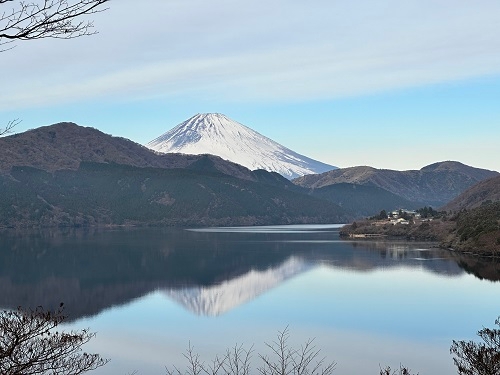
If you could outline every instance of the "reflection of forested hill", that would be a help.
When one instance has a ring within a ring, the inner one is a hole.
[[[258,286],[249,275],[254,271],[260,271],[278,282],[268,284],[270,288],[280,283],[280,277],[293,277],[294,273],[321,264],[354,271],[366,271],[399,266],[425,268],[430,272],[448,275],[459,275],[463,268],[479,277],[495,280],[499,279],[499,265],[489,262],[487,267],[477,258],[472,259],[442,250],[419,251],[415,244],[374,242],[340,242],[336,232],[289,234],[200,233],[173,229],[142,229],[138,230],[91,231],[75,230],[63,232],[49,231],[26,233],[3,232],[0,241],[0,306],[7,307],[42,305],[47,308],[56,306],[64,301],[71,319],[94,314],[112,306],[125,303],[159,289],[178,295],[188,289],[235,287],[231,280],[246,280],[241,286],[251,299],[267,289],[261,282]],[[293,258],[301,265],[292,272],[284,271],[283,265]],[[257,292],[248,291],[253,287]]]

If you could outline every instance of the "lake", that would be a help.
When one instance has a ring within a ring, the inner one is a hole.
[[[111,363],[91,373],[96,375],[157,374],[165,374],[165,366],[185,368],[186,363],[182,355],[190,344],[206,362],[236,344],[254,348],[253,367],[261,365],[257,353],[267,353],[265,344],[274,341],[278,332],[288,328],[290,346],[297,348],[309,338],[315,338],[314,344],[328,360],[338,362],[334,374],[378,374],[380,367],[405,365],[422,374],[456,374],[449,350],[452,340],[474,339],[476,331],[484,326],[493,327],[495,318],[500,314],[500,264],[495,260],[472,257],[434,248],[432,243],[375,240],[359,241],[339,240],[338,225],[298,225],[242,228],[164,229],[88,229],[25,231],[2,231],[0,239],[0,307],[34,306],[55,307],[64,301],[68,318],[66,329],[89,328],[98,334],[84,349],[111,359]]]

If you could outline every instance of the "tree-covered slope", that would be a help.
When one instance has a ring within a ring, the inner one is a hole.
[[[500,202],[486,203],[470,210],[463,210],[452,219],[456,222],[456,226],[445,242],[447,246],[464,251],[484,253],[499,256],[500,254]]]
[[[352,183],[339,183],[311,190],[311,195],[315,197],[327,200],[337,204],[358,218],[363,217],[371,216],[383,210],[393,210],[401,208],[412,209],[419,208],[422,204],[410,201],[377,186],[350,184]]]
[[[51,173],[30,167],[13,167],[10,174],[0,177],[3,195],[0,205],[0,225],[4,227],[123,225],[197,225],[237,225],[344,222],[348,219],[344,211],[337,205],[266,183],[236,178],[222,173],[210,171],[210,165],[201,165],[194,169],[176,169],[142,168],[116,164],[90,163],[81,163],[79,170],[61,170]]]
[[[467,190],[443,207],[442,210],[447,211],[453,211],[457,212],[464,209],[472,209],[480,206],[486,202],[496,202],[500,201],[500,175],[480,182]]]

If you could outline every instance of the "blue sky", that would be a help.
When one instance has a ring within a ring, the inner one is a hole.
[[[14,118],[22,119],[17,132],[62,121],[71,121],[144,144],[197,113],[220,112],[300,153],[340,167],[363,165],[393,169],[418,169],[435,161],[456,160],[481,168],[500,170],[500,4],[497,0],[474,2],[462,0],[355,1],[349,2],[319,0],[312,2],[289,0],[262,1],[142,0],[138,9],[137,0],[110,1],[110,9],[93,17],[98,35],[69,41],[53,40],[19,42],[15,49],[0,53],[0,125]]]

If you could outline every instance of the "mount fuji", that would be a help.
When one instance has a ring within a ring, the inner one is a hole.
[[[322,173],[338,168],[312,159],[297,153],[245,126],[221,114],[215,113],[207,114],[197,114],[169,131],[146,144],[148,148],[161,153],[212,154],[246,167],[251,170],[260,169],[278,173],[289,179],[305,175]]]

